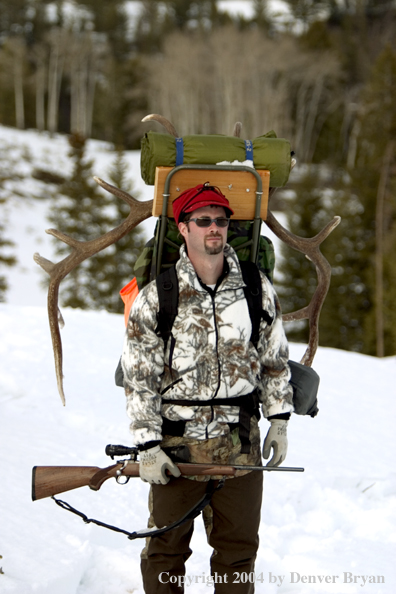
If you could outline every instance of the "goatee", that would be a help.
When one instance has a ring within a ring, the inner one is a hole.
[[[211,245],[206,242],[208,241],[205,241],[205,250],[206,254],[211,255],[216,255],[222,252],[224,248],[223,244],[222,237],[218,235],[214,235],[216,236],[211,236],[219,239],[219,243],[216,245]]]

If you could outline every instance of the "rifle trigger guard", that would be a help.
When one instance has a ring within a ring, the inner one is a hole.
[[[128,463],[128,460],[124,460],[123,462],[123,466],[119,469],[116,472],[116,481],[117,483],[122,485],[127,484],[130,478],[129,476],[124,476],[122,473],[123,471],[126,467]],[[125,480],[121,480],[122,477]]]

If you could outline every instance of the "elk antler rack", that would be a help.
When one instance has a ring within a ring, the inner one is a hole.
[[[71,253],[61,261],[55,264],[36,253],[33,259],[50,275],[50,281],[48,293],[48,313],[54,354],[57,383],[62,402],[65,406],[65,399],[63,387],[62,352],[62,346],[60,332],[60,326],[63,322],[58,306],[59,284],[67,274],[86,259],[116,242],[122,238],[141,222],[151,216],[153,201],[139,202],[128,193],[96,177],[94,179],[106,190],[128,203],[130,207],[130,212],[127,218],[117,227],[105,234],[93,240],[85,242],[78,241],[59,231],[52,229],[45,230],[47,233],[61,240],[72,248]],[[303,253],[312,261],[316,268],[318,279],[318,283],[309,305],[295,312],[283,315],[283,321],[290,321],[308,319],[310,328],[308,345],[301,362],[308,366],[312,364],[318,345],[319,335],[318,326],[320,312],[330,284],[331,266],[320,251],[320,245],[339,223],[341,217],[334,217],[314,238],[306,238],[298,237],[282,227],[272,213],[269,207],[267,218],[265,222],[277,237],[294,249]],[[142,122],[156,121],[162,125],[169,134],[178,137],[178,133],[172,124],[165,118],[158,114],[152,114],[145,117]],[[234,125],[233,136],[240,137],[242,124],[238,122]],[[270,191],[270,199],[277,189],[273,187]]]

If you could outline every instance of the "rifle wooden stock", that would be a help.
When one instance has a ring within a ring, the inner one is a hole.
[[[124,477],[139,477],[139,463],[128,461],[126,465],[122,462],[103,468],[92,466],[34,466],[32,474],[32,497],[33,501],[48,497],[84,486],[88,486],[93,490],[99,490],[102,484],[109,478]],[[304,468],[290,467],[281,467],[229,465],[199,464],[181,463],[177,465],[182,475],[187,476],[199,475],[214,476],[234,476],[238,470],[275,471],[286,471],[303,472]]]
[[[32,499],[33,501],[88,485],[91,478],[101,469],[94,466],[69,466],[34,466],[32,473]]]

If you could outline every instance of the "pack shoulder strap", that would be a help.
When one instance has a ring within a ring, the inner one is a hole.
[[[262,307],[262,288],[260,272],[256,264],[250,261],[245,261],[240,263],[244,283],[247,285],[244,289],[245,297],[248,305],[252,326],[251,341],[257,349],[257,346],[259,341],[260,323],[261,319],[265,319],[268,325],[271,325],[273,321],[273,317],[266,311]]]
[[[156,279],[159,303],[159,311],[157,317],[157,326],[155,330],[156,334],[161,336],[163,339],[166,347],[169,338],[173,339],[172,332],[173,324],[178,312],[178,306],[179,288],[175,265],[173,266],[159,275]]]

